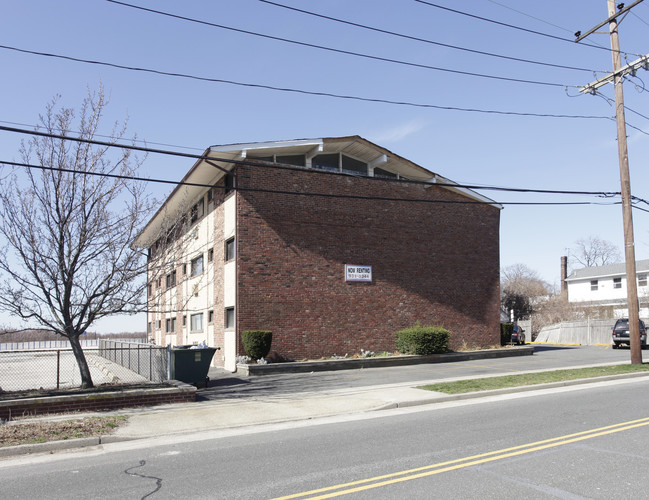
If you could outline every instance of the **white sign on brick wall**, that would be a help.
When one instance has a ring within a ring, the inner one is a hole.
[[[349,281],[372,282],[372,266],[354,265],[345,265],[345,281]]]

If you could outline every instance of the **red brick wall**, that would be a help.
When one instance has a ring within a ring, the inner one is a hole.
[[[358,353],[362,349],[376,351],[394,351],[394,332],[415,323],[442,325],[451,331],[451,347],[456,348],[463,343],[485,346],[499,344],[499,209],[483,204],[412,202],[309,196],[248,191],[244,188],[258,188],[270,190],[456,202],[469,199],[439,187],[325,173],[316,171],[277,168],[239,167],[237,205],[238,287],[237,330],[268,329],[273,331],[272,350],[289,359],[297,359]],[[373,267],[372,283],[344,282],[344,264],[369,265]]]

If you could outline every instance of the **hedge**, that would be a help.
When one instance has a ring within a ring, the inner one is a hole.
[[[242,344],[247,355],[251,358],[256,360],[267,356],[270,351],[272,340],[272,331],[264,330],[244,330],[241,334]]]
[[[421,326],[417,325],[396,332],[396,349],[405,354],[425,355],[448,352],[450,332],[442,327],[438,326]]]

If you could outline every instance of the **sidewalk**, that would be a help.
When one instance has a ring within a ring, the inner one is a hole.
[[[416,381],[404,383],[309,392],[299,392],[277,396],[256,396],[242,401],[234,397],[193,403],[126,409],[103,414],[128,416],[128,423],[112,435],[99,438],[86,438],[30,445],[0,448],[0,457],[4,457],[97,445],[114,442],[191,433],[199,431],[216,430],[303,420],[414,406],[529,391],[535,391],[572,385],[588,384],[625,378],[649,377],[648,372],[520,387],[454,395],[450,395],[417,389],[418,385],[451,381],[455,379]],[[60,420],[96,415],[92,414],[60,415],[48,418]]]

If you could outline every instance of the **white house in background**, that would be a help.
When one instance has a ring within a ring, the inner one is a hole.
[[[602,307],[611,307],[614,317],[625,317],[628,313],[626,304],[627,298],[627,289],[626,268],[624,263],[584,268],[573,271],[565,280],[567,288],[569,302]],[[647,260],[640,260],[636,262],[636,271],[638,290],[638,296],[641,308],[639,314],[643,317],[649,316],[649,259]]]

